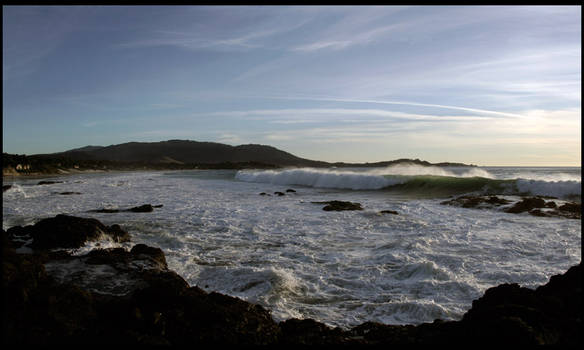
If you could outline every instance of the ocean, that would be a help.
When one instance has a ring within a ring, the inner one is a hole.
[[[442,205],[445,200],[465,194],[494,195],[512,200],[528,195],[555,197],[558,204],[568,201],[581,202],[581,168],[487,167],[425,167],[412,165],[383,168],[323,169],[155,171],[76,174],[49,178],[63,183],[37,185],[39,178],[5,178],[4,185],[14,185],[3,194],[3,228],[33,224],[41,219],[61,214],[95,218],[107,225],[119,224],[132,235],[132,243],[117,244],[107,240],[91,243],[73,253],[82,254],[97,247],[130,247],[138,243],[159,247],[165,252],[169,267],[183,277],[190,285],[238,297],[268,308],[277,322],[291,318],[311,318],[329,325],[347,328],[369,321],[391,324],[419,324],[437,319],[458,320],[487,289],[503,283],[517,283],[524,287],[535,288],[581,261],[581,220],[507,213],[501,208],[481,209]],[[322,202],[333,200],[359,202],[364,209],[356,211],[324,211]],[[88,211],[99,209],[125,209],[144,204],[163,205],[149,213],[97,213]],[[61,272],[59,276],[74,275],[75,271]],[[383,214],[384,209],[398,214]]]

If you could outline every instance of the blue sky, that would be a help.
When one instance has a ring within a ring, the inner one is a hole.
[[[236,6],[126,6],[3,6],[3,152],[23,154],[50,153],[90,145],[108,145],[134,141],[148,142],[175,139],[220,142],[235,145],[251,143],[268,144],[305,158],[329,161],[370,162],[405,158],[472,163],[482,165],[518,165],[581,166],[581,6],[516,6],[424,6],[408,7],[386,6]]]

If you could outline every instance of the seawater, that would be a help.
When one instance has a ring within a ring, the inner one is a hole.
[[[266,307],[277,321],[293,318],[312,318],[332,326],[347,328],[369,321],[391,324],[418,324],[436,319],[458,320],[487,289],[502,283],[517,283],[531,289],[546,283],[552,275],[564,272],[581,261],[581,220],[532,216],[528,214],[509,214],[500,210],[470,209],[441,205],[445,198],[468,193],[493,194],[517,199],[522,195],[541,195],[558,197],[557,201],[581,199],[581,168],[451,168],[401,166],[387,168],[337,169],[226,170],[173,171],[84,174],[52,178],[63,183],[42,186],[36,185],[40,179],[5,179],[4,184],[13,184],[12,188],[3,193],[3,228],[34,223],[43,218],[64,214],[95,218],[108,225],[119,224],[132,234],[132,243],[99,242],[100,247],[122,246],[128,248],[139,242],[159,247],[165,252],[169,268],[180,274],[192,285],[238,297]],[[333,212],[322,211],[323,204],[311,203],[332,200],[360,202],[365,210]],[[164,206],[150,213],[87,213],[100,208],[127,208],[147,203]],[[92,243],[73,253],[82,254],[98,246]],[[381,214],[381,210],[395,210],[399,215]],[[66,191],[80,192],[80,195],[58,195]],[[285,196],[273,195],[276,191],[285,192]]]

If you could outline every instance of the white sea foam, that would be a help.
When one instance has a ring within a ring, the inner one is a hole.
[[[242,181],[274,184],[279,185],[298,185],[321,188],[331,188],[361,190],[369,190],[380,189],[385,187],[403,182],[403,180],[385,178],[381,175],[367,172],[362,173],[350,171],[327,170],[307,168],[301,169],[291,169],[279,171],[268,170],[266,171],[239,171],[236,175],[236,179]]]
[[[525,192],[534,195],[551,196],[561,198],[567,198],[575,196],[581,197],[581,182],[577,181],[554,181],[532,180],[520,179],[515,182],[520,193],[521,192]]]
[[[169,268],[183,276],[190,285],[221,292],[255,302],[269,309],[276,320],[310,317],[333,326],[349,327],[368,321],[418,324],[440,318],[457,320],[486,289],[502,283],[517,283],[530,288],[546,283],[551,275],[563,272],[581,260],[581,221],[510,214],[494,210],[472,210],[439,204],[441,199],[420,199],[399,197],[390,191],[358,190],[383,187],[390,183],[437,170],[413,168],[330,170],[304,168],[279,171],[219,171],[126,173],[71,175],[63,184],[37,186],[16,182],[30,197],[7,191],[3,197],[3,228],[27,224],[62,213],[96,218],[107,225],[119,224],[132,235],[132,244],[143,243],[164,250]],[[503,179],[517,169],[442,168],[458,177],[472,177],[484,170],[496,179]],[[326,212],[312,201],[342,200],[362,203],[363,211]],[[150,213],[91,213],[87,211],[107,207],[127,208],[147,203],[164,205]],[[88,271],[84,276],[100,287],[100,275],[108,281],[107,292],[124,293],[112,271]],[[61,266],[54,264],[47,269],[61,279],[74,278],[81,266]],[[305,185],[284,196],[258,196],[260,192],[285,191],[292,183]],[[545,189],[546,182],[529,182],[526,178],[520,186],[552,193],[556,188]],[[61,196],[53,192],[76,191],[83,195]],[[376,215],[386,209],[398,211],[399,215]],[[577,185],[567,182],[554,184],[568,189]],[[355,191],[334,190],[330,184]],[[93,246],[89,245],[76,252],[81,254]]]

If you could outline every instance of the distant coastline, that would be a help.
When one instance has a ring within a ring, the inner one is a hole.
[[[59,153],[28,155],[23,155],[3,153],[3,177],[62,175],[93,172],[128,171],[219,169],[273,169],[291,167],[339,168],[354,167],[385,167],[400,164],[413,164],[422,166],[459,167],[477,167],[473,164],[455,163],[448,162],[432,163],[418,159],[403,159],[366,163],[328,162],[304,159],[270,146],[262,145],[247,145],[233,146],[217,143],[180,140],[172,140],[159,142],[145,143],[132,142],[104,147],[100,146],[88,146]]]

